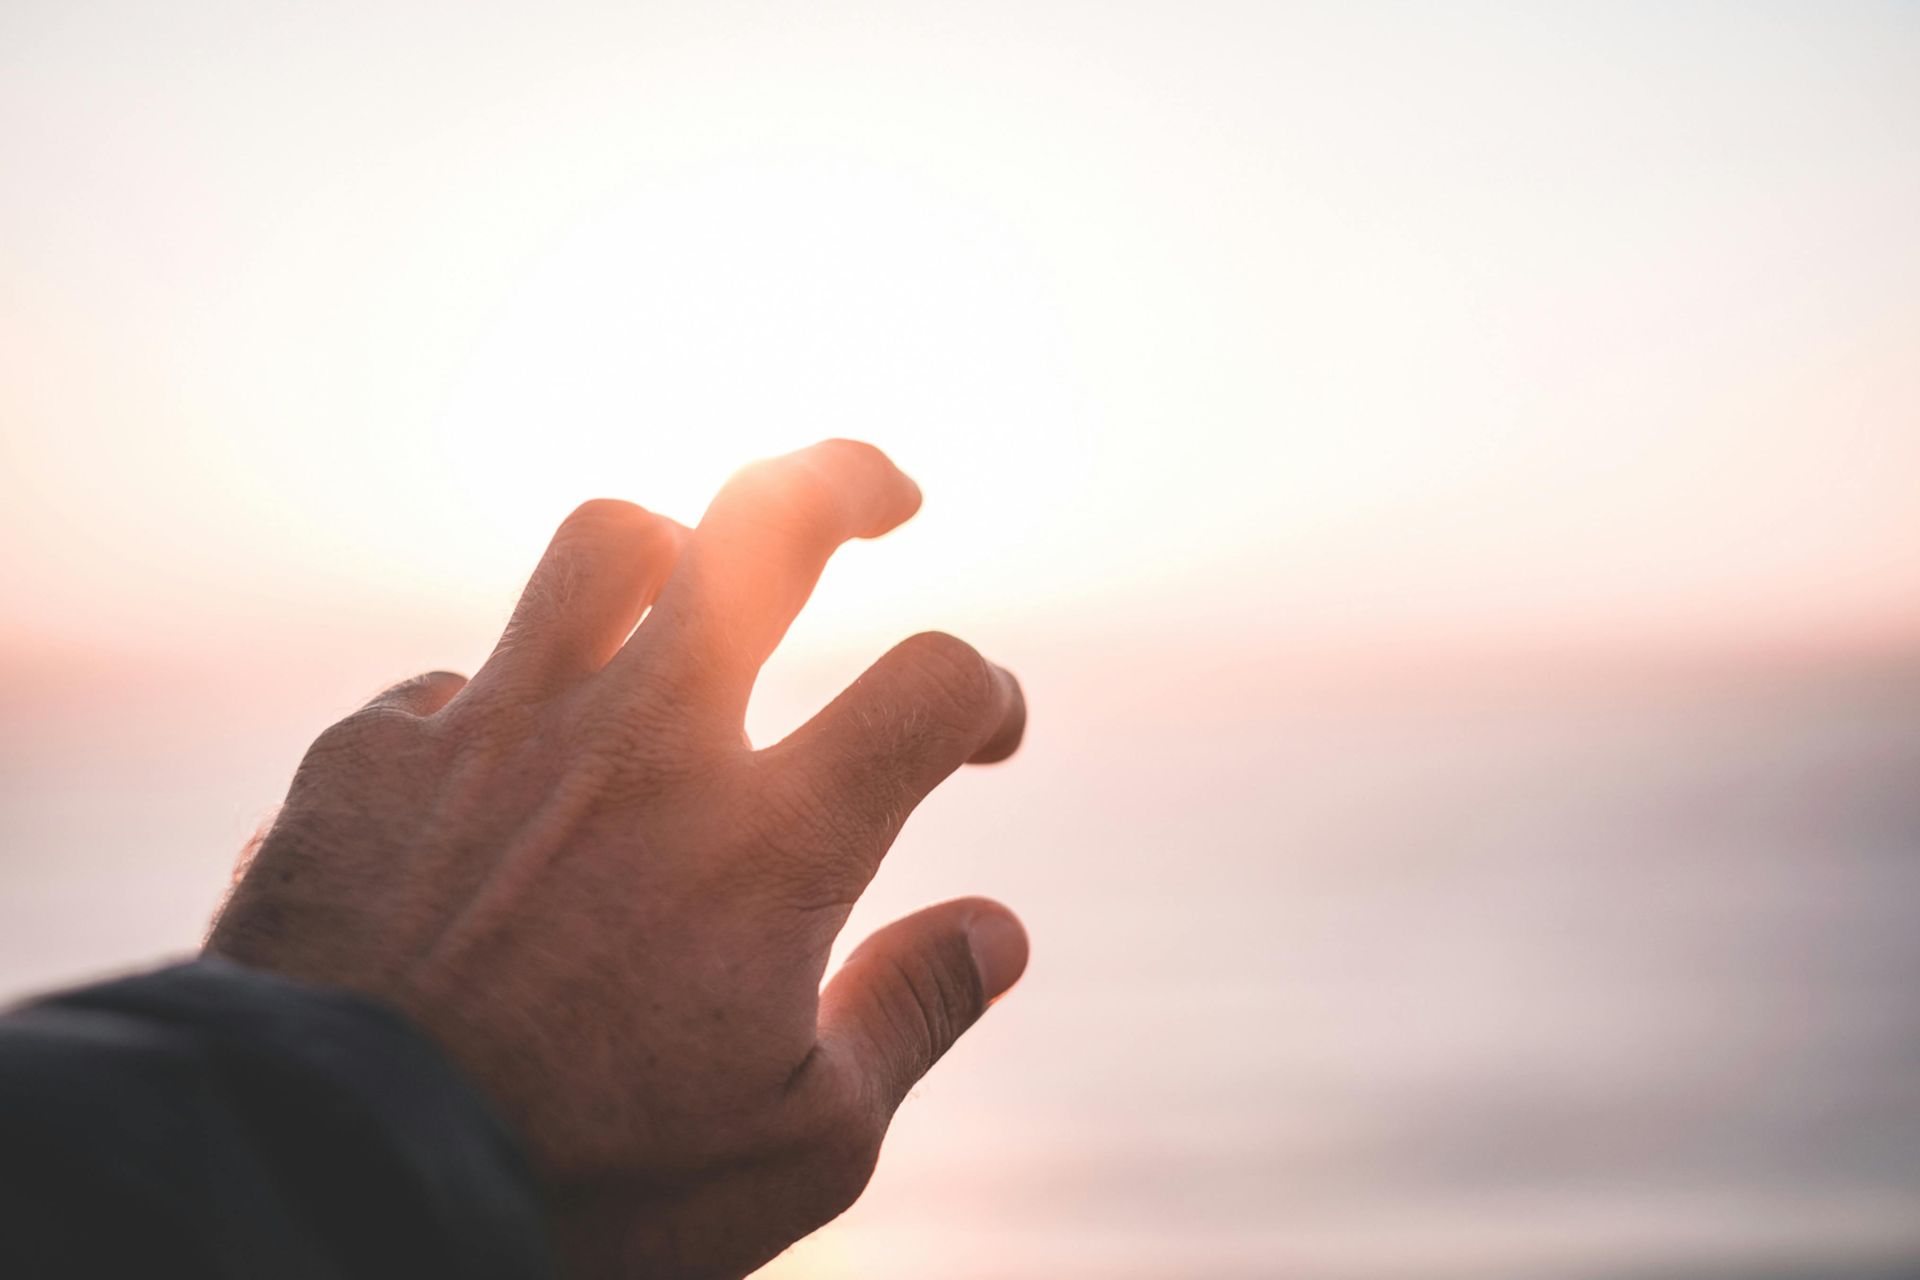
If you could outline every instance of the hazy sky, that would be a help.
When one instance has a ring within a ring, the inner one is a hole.
[[[0,639],[14,655],[120,654],[339,647],[398,624],[476,635],[497,619],[553,522],[581,497],[622,495],[690,519],[732,465],[831,433],[878,441],[922,479],[928,509],[891,547],[850,557],[801,641],[1006,619],[1044,626],[1141,608],[1326,637],[1420,631],[1623,635],[1876,633],[1920,619],[1920,358],[1920,9],[1901,5],[1288,6],[1261,4],[9,4],[0,15]]]

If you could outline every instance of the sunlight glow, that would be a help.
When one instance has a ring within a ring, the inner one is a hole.
[[[1859,632],[1910,624],[1920,585],[1905,478],[1920,467],[1909,344],[1920,283],[1902,213],[1918,199],[1894,111],[1855,110],[1898,44],[1859,37],[1860,66],[1806,57],[1790,24],[1752,18],[1741,62],[1715,62],[1712,23],[1625,15],[1585,30],[1403,16],[1399,29],[1330,8],[1198,24],[1138,5],[1042,34],[1001,30],[1006,14],[910,36],[856,16],[583,11],[532,32],[502,13],[463,14],[447,61],[416,66],[404,41],[449,35],[424,5],[368,40],[343,16],[208,17],[203,30],[138,11],[39,18],[47,39],[0,91],[61,128],[12,131],[2,231],[34,252],[12,264],[1,443],[19,484],[0,516],[0,569],[34,605],[7,624],[24,637],[187,632],[200,624],[166,602],[214,591],[232,613],[420,608],[481,627],[498,618],[554,523],[587,496],[624,496],[689,521],[734,466],[832,434],[873,439],[922,480],[929,506],[885,557],[853,556],[805,634],[824,638],[954,614],[1122,617],[1147,595],[1230,622],[1378,636],[1419,630],[1792,629],[1813,609]],[[1607,90],[1625,62],[1691,87],[1680,126],[1673,97]],[[353,111],[311,112],[339,65],[353,67]],[[138,202],[100,200],[103,174],[140,184]],[[159,83],[157,47],[195,70]],[[1357,62],[1310,57],[1320,46],[1368,49]],[[1831,252],[1807,238],[1823,226],[1848,228]]]

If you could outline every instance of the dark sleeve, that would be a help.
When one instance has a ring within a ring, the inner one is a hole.
[[[553,1275],[536,1188],[511,1136],[435,1045],[397,1014],[355,996],[300,985],[217,959],[201,960],[52,997],[0,1018],[0,1277],[184,1276],[327,1280],[446,1277],[516,1280]]]

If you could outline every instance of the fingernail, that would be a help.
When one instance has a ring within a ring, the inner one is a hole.
[[[896,466],[896,470],[904,484],[903,510],[905,514],[902,519],[910,518],[920,510],[923,504],[923,491],[914,479]]]
[[[1027,935],[1019,921],[1010,914],[996,911],[976,916],[968,922],[967,933],[970,951],[986,999],[991,1002],[1013,986],[1026,967],[1029,951]]]
[[[992,664],[996,679],[1003,691],[1004,707],[1003,718],[990,739],[971,756],[969,762],[975,764],[997,763],[1010,757],[1019,747],[1023,739],[1027,721],[1027,714],[1023,691],[1016,677],[1009,671],[997,664]]]

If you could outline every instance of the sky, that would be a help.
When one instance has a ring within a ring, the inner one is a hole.
[[[1701,873],[1676,885],[1664,981],[1699,998],[1633,1024],[1645,973],[1596,987],[1664,1107],[1729,1084],[1701,1066],[1672,1094],[1650,1063],[1717,1061],[1759,1035],[1777,987],[1727,997],[1681,938],[1893,939],[1875,904],[1906,890],[1885,838],[1920,833],[1904,791],[1867,786],[1919,763],[1909,667],[1920,625],[1920,8],[1902,4],[1291,5],[1244,3],[64,3],[11,0],[0,22],[0,995],[191,948],[238,844],[265,818],[312,733],[401,675],[480,662],[553,525],[586,497],[621,496],[689,521],[735,466],[831,435],[875,441],[919,480],[927,505],[905,529],[842,552],[767,678],[752,734],[773,739],[905,633],[950,629],[1025,675],[1034,718],[1027,761],[958,784],[868,918],[1008,878],[1040,922],[1031,1015],[994,1052],[1073,1063],[1075,1018],[1166,896],[1145,845],[1203,873],[1174,933],[1210,957],[1144,1026],[1157,1043],[1209,1043],[1245,1068],[1219,1087],[1236,1098],[1264,1072],[1330,1094],[1328,1115],[1430,1121],[1455,1098],[1426,1075],[1341,1098],[1328,1061],[1232,1031],[1249,1009],[1278,1018],[1319,978],[1362,1012],[1319,1027],[1355,1054],[1407,1054],[1344,950],[1209,952],[1206,925],[1287,892],[1402,924],[1461,890],[1371,858],[1378,842],[1455,848],[1465,882],[1536,886],[1483,918],[1520,968],[1587,973],[1644,882],[1603,876],[1587,820]],[[1383,1208],[1284,1231],[1255,1209],[1168,1238],[1219,1242],[1217,1276],[1418,1274],[1365,1242],[1387,1230],[1466,1274],[1549,1274],[1652,1210],[1566,1191],[1533,1238],[1495,1230],[1520,1193],[1496,1185],[1482,1206],[1395,1200],[1333,1119],[1325,1131],[1278,1124],[1223,1198],[1336,1163]],[[1711,1262],[1765,1220],[1824,1249],[1908,1243],[1881,1208],[1920,1188],[1905,1165],[1793,1207],[1708,1194],[1740,1150],[1792,1151],[1792,1134],[1703,1125],[1719,1162],[1691,1209],[1701,1234],[1648,1235]],[[924,1186],[969,1133],[1056,1132],[1082,1085],[985,1069],[901,1156],[903,1187]],[[1478,1104],[1510,1086],[1473,1031],[1522,1018],[1540,992],[1466,963],[1419,1048]],[[1060,1273],[1077,1237],[1118,1277],[1134,1236],[1020,1223],[1019,1204],[1063,1205],[1028,1183],[970,1194],[1025,1259],[1008,1277]],[[897,1274],[936,1231],[884,1183],[869,1217],[811,1247],[828,1274]],[[1834,1034],[1868,1064],[1903,1063],[1915,1028],[1874,1002]],[[1797,845],[1716,807],[1757,777],[1805,806],[1780,816]],[[1119,1169],[1175,1148],[1128,1112],[1120,1084],[1103,1102]],[[1756,850],[1755,900],[1713,915],[1721,847]],[[1498,833],[1468,821],[1462,796],[1498,804],[1534,755],[1551,762]],[[1149,858],[1089,899],[1089,839]],[[1168,1055],[1128,1041],[1127,1090],[1164,1088]],[[1730,997],[1755,1020],[1675,1049],[1662,1036],[1724,1015]],[[1176,1127],[1188,1157],[1239,1130],[1211,1112]],[[1891,940],[1859,963],[1889,983],[1915,960]],[[1569,1061],[1582,1033],[1547,1019],[1542,1060]],[[1463,1187],[1441,1140],[1407,1158]],[[1039,1162],[1069,1195],[1101,1170]],[[1703,846],[1674,823],[1722,813]],[[1628,1160],[1615,1190],[1654,1185]]]
[[[1331,635],[1445,632],[1858,633],[1912,626],[1920,567],[1911,521],[1920,276],[1916,13],[1908,6],[1321,7],[1141,4],[925,5],[24,5],[0,17],[0,340],[7,643],[32,650],[98,645],[204,655],[210,638],[394,607],[462,620],[497,617],[552,524],[582,496],[621,495],[690,520],[733,466],[829,434],[873,439],[923,481],[927,514],[821,611],[832,630],[933,609],[1048,616],[1127,611],[1144,590],[1185,610]]]

